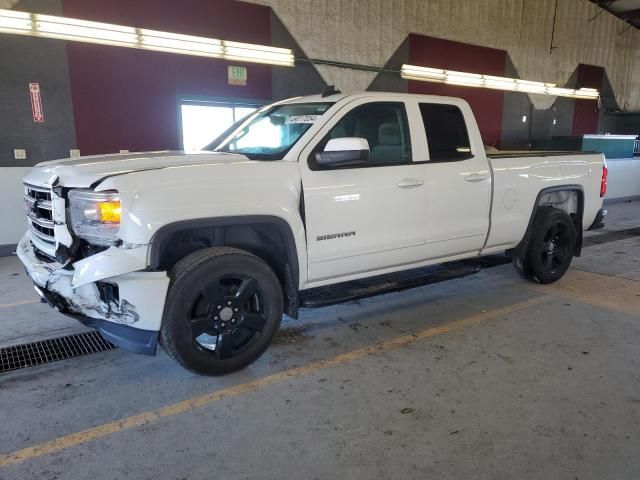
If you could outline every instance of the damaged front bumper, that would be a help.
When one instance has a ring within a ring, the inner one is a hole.
[[[86,325],[100,331],[106,339],[125,350],[147,354],[155,354],[161,321],[169,280],[165,272],[150,272],[142,271],[146,266],[146,246],[129,249],[114,247],[66,266],[59,263],[41,260],[36,254],[27,232],[18,245],[17,254],[40,294],[45,301],[64,314],[77,319]]]

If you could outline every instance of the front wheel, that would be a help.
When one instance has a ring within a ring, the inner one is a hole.
[[[570,216],[564,211],[554,208],[545,206],[538,209],[532,227],[524,255],[513,257],[514,266],[523,277],[531,281],[543,284],[548,284],[557,281],[565,274],[569,267],[575,251],[577,235],[575,226]]]
[[[277,277],[270,267],[258,257],[238,249],[222,247],[198,251],[179,261],[170,272],[171,282],[164,311],[161,330],[161,341],[168,354],[186,368],[197,373],[213,375],[225,374],[243,368],[257,359],[269,345],[280,324],[283,312],[282,290]]]

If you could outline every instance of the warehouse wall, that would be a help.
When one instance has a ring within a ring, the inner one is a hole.
[[[58,41],[5,35],[0,40],[0,198],[2,226],[0,230],[0,256],[13,253],[14,245],[26,229],[22,203],[22,177],[32,165],[41,161],[55,158],[68,157],[70,148],[75,148],[76,143],[67,64],[67,55],[64,43]],[[44,123],[34,123],[32,114],[28,84],[39,81],[43,100]],[[62,13],[61,1],[53,0],[26,0],[20,3],[22,8],[58,15]],[[14,149],[25,149],[27,158],[23,160],[14,160]]]
[[[604,67],[610,78],[620,109],[640,111],[640,32],[612,15],[601,10],[586,0],[559,0],[555,26],[553,21],[555,0],[371,0],[363,1],[351,0],[251,0],[272,7],[291,33],[299,42],[309,57],[378,66],[383,66],[410,33],[420,34],[504,50],[508,52],[521,78],[565,84],[580,63]],[[317,66],[325,81],[346,90],[365,90],[376,75],[372,73],[324,66]],[[537,109],[549,109],[555,99],[540,95],[530,97]],[[553,50],[551,43],[554,29]]]
[[[633,113],[629,114],[621,113],[609,113],[602,116],[599,128],[603,133],[611,133],[631,135],[637,135],[640,130],[640,113]]]
[[[295,68],[272,68],[271,73],[272,79],[271,83],[272,87],[271,98],[274,100],[280,100],[297,96],[316,94],[323,92],[327,86],[314,65],[307,61],[308,57],[295,39],[291,35],[277,15],[271,9],[271,45],[283,48],[288,48],[294,51],[297,62]]]
[[[68,156],[70,148],[75,148],[74,122],[67,64],[67,53],[63,42],[52,40],[3,35],[0,44],[0,167],[27,167],[44,160]],[[35,123],[33,119],[28,84],[33,82],[39,82],[43,101],[44,123]],[[20,3],[26,9],[33,9],[52,14],[62,14],[62,4],[56,0],[28,0]],[[27,160],[15,160],[13,149],[26,149]]]
[[[505,76],[506,51],[467,44],[420,35],[411,34],[409,38],[409,63],[416,65],[427,65],[437,68],[465,71],[497,76]],[[504,95],[502,91],[458,86],[445,84],[414,81],[408,81],[408,91],[412,93],[431,94],[465,98],[470,105],[475,115],[485,144],[497,146],[500,144]]]
[[[640,134],[640,110],[635,112],[626,112],[620,111],[616,101],[612,86],[606,71],[604,73],[601,92],[601,100],[602,108],[600,109],[599,128],[599,133],[611,133],[636,135]]]
[[[26,220],[24,215],[22,178],[28,171],[30,167],[0,167],[0,202],[2,202],[2,212],[0,216],[2,220],[2,229],[0,229],[0,256],[4,256],[11,255],[15,250],[15,245],[27,229]]]
[[[503,115],[501,141],[500,148],[507,150],[517,150],[535,148],[547,148],[549,137],[572,135],[574,112],[574,99],[557,97],[549,109],[536,109],[534,104],[531,100],[532,96],[513,92],[504,92]],[[507,57],[505,76],[515,78],[520,76],[509,56]],[[575,88],[577,81],[577,69],[567,81],[566,87]]]
[[[573,99],[558,97],[549,109],[536,109],[531,101],[530,96],[519,93],[495,91],[403,80],[397,73],[403,63],[429,64],[441,68],[457,69],[518,78],[519,74],[506,51],[444,40],[426,36],[410,34],[383,67],[383,71],[377,74],[368,89],[372,91],[383,91],[408,92],[458,96],[468,100],[479,121],[479,125],[485,144],[507,149],[528,149],[534,145],[538,148],[547,148],[549,137],[572,135],[575,120]],[[595,133],[598,129],[598,102],[589,100],[586,114],[591,116],[587,122],[595,121],[595,128],[589,133]],[[594,67],[580,65],[572,74],[567,82],[567,87],[576,88],[580,82],[581,70]],[[585,86],[594,86],[593,83],[581,83]]]
[[[118,151],[123,148],[133,151],[176,150],[181,148],[178,101],[186,96],[207,98],[222,97],[269,100],[271,96],[271,69],[268,65],[247,64],[247,86],[229,85],[227,81],[227,67],[230,63],[220,60],[69,42],[67,46],[78,145],[83,155]],[[271,44],[270,24],[271,17],[270,8],[229,0],[183,0],[178,3],[167,0],[112,0],[100,3],[100,8],[96,8],[96,3],[83,0],[63,0],[64,14],[73,17],[118,24],[133,25],[152,29],[261,44]]]
[[[594,133],[598,131],[599,110],[597,102],[590,100],[575,100],[573,126],[572,133],[577,135]],[[604,68],[590,65],[580,65],[578,71],[577,88],[594,88],[600,90],[602,89],[604,76]]]
[[[400,70],[402,65],[409,62],[410,52],[410,36],[407,36],[394,53],[387,61],[382,71],[377,74],[369,85],[368,90],[373,91],[385,91],[407,93],[409,82],[396,73]]]
[[[301,62],[294,68],[272,68],[265,65],[247,64],[248,76],[247,86],[228,85],[227,77],[228,62],[210,59],[9,35],[0,35],[0,101],[4,115],[0,116],[0,166],[32,165],[40,161],[67,157],[71,148],[80,148],[82,155],[113,152],[121,149],[142,150],[177,149],[181,148],[178,101],[183,98],[254,100],[263,101],[323,91],[326,85],[312,64]],[[107,2],[80,0],[23,0],[14,6],[18,9],[207,36],[292,48],[301,59],[305,53],[270,8],[232,0],[190,0],[177,3],[170,0],[114,0]],[[40,81],[45,112],[45,123],[33,124],[27,88],[30,81]],[[26,148],[28,160],[13,160],[13,148]]]
[[[69,157],[69,149],[80,148],[82,155],[116,152],[123,148],[133,151],[180,149],[179,99],[201,99],[267,100],[322,91],[327,86],[312,64],[301,62],[294,68],[272,68],[266,65],[246,64],[248,78],[246,86],[228,85],[226,61],[11,35],[0,34],[0,201],[4,206],[0,236],[0,255],[10,253],[25,228],[22,201],[22,177],[36,162]],[[304,51],[269,7],[231,0],[137,0],[133,2],[126,0],[22,0],[13,7],[18,10],[38,12],[246,42],[287,47],[295,50],[297,58],[304,58]],[[40,82],[45,119],[44,123],[33,123],[28,86],[30,82]],[[27,160],[14,160],[14,147],[27,150]]]

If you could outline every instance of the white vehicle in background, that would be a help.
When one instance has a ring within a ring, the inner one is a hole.
[[[283,312],[296,319],[300,306],[323,305],[322,287],[339,285],[346,292],[350,281],[510,250],[516,269],[528,280],[551,284],[566,272],[574,255],[580,255],[582,231],[602,224],[602,199],[606,186],[606,168],[602,154],[543,152],[486,153],[473,115],[466,101],[454,98],[373,92],[347,95],[336,93],[287,100],[263,108],[234,125],[201,153],[164,152],[98,156],[40,163],[24,177],[28,230],[16,252],[43,298],[58,310],[100,330],[107,339],[127,350],[154,355],[159,337],[167,353],[187,368],[200,373],[221,374],[249,365],[264,352],[279,326]]]

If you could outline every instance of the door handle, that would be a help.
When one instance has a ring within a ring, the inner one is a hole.
[[[475,183],[486,180],[489,176],[477,173],[471,173],[465,177],[465,181],[473,183]]]
[[[395,185],[400,188],[413,188],[418,187],[423,185],[423,179],[407,178],[400,181]]]

